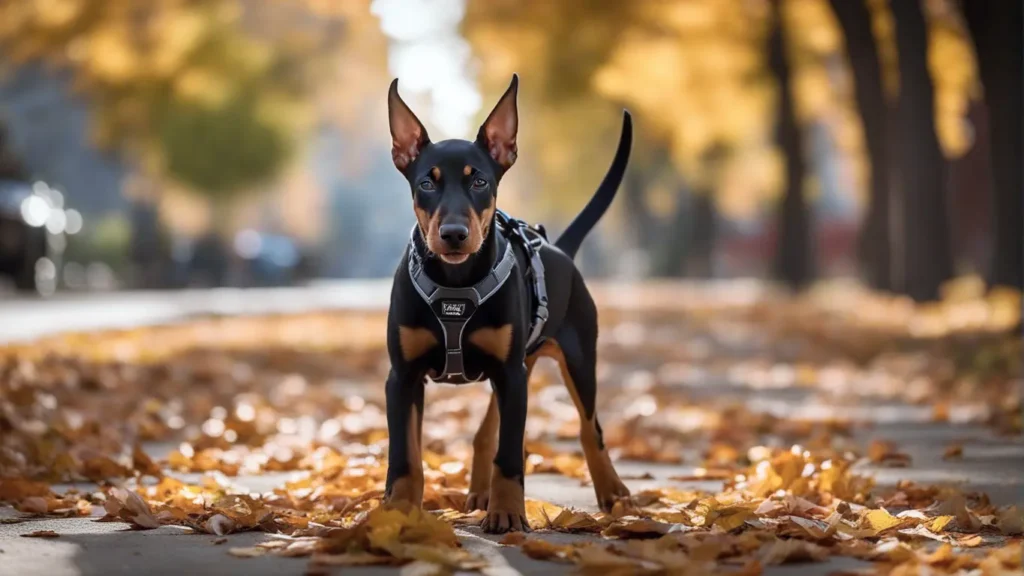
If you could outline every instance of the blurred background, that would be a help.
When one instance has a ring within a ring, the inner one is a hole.
[[[968,276],[976,286],[1022,286],[1022,2],[1016,0],[262,0],[0,0],[0,294],[296,285],[327,278],[381,278],[391,276],[414,219],[407,185],[391,163],[385,92],[393,76],[434,139],[470,138],[516,71],[521,75],[519,160],[502,185],[498,206],[557,233],[586,204],[612,159],[623,106],[635,114],[636,136],[630,168],[612,210],[586,243],[578,261],[587,276],[618,279],[756,277],[798,289],[824,278],[854,278],[872,288],[926,301],[938,298],[949,279]]]

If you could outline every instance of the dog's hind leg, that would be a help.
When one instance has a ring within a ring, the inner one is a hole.
[[[538,353],[554,358],[560,367],[563,380],[579,413],[581,429],[581,443],[592,480],[600,509],[606,512],[610,511],[615,502],[631,494],[617,474],[604,445],[601,428],[596,412],[596,351],[597,325],[596,306],[577,275],[578,282],[574,282],[572,298],[565,322],[556,334],[554,340],[549,340]]]

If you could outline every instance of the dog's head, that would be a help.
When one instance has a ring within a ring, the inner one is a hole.
[[[397,79],[391,84],[388,100],[390,128],[393,143],[392,154],[395,165],[410,184],[414,209],[420,230],[428,249],[448,264],[460,264],[481,249],[494,218],[497,190],[501,177],[515,162],[517,151],[516,139],[518,126],[517,97],[518,77],[514,75],[511,84],[480,128],[475,142],[455,139],[432,143],[424,127],[398,94]]]

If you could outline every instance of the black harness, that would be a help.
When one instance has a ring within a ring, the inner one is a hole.
[[[408,264],[409,275],[417,292],[430,308],[441,325],[445,342],[445,364],[441,373],[431,377],[432,381],[454,384],[477,382],[483,379],[483,373],[470,378],[465,374],[462,342],[464,329],[478,308],[498,291],[511,275],[516,265],[516,257],[513,248],[514,243],[521,246],[529,258],[528,277],[532,277],[535,310],[526,349],[529,354],[542,344],[541,334],[548,318],[548,304],[543,265],[540,256],[540,247],[548,241],[542,228],[533,228],[521,220],[514,219],[499,210],[495,217],[495,224],[506,239],[506,245],[502,255],[486,277],[471,287],[455,288],[440,286],[428,277],[423,268],[423,263],[415,247],[415,225],[410,242]]]

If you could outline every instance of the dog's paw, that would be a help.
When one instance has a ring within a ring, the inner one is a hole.
[[[495,534],[510,532],[530,532],[529,525],[524,514],[517,511],[499,510],[489,510],[486,517],[482,520],[481,527],[484,532]]]
[[[492,471],[487,513],[481,524],[482,529],[488,533],[503,533],[511,531],[529,531],[529,526],[526,519],[525,504],[522,477],[510,478],[504,477],[496,466]]]
[[[476,510],[487,510],[489,502],[489,491],[486,490],[481,492],[469,492],[466,503],[466,512],[472,512]]]
[[[611,513],[618,503],[618,509],[626,511],[634,510],[635,507],[631,499],[631,494],[629,489],[617,478],[607,486],[600,490],[596,490],[598,505],[601,511],[607,513]]]
[[[418,508],[422,506],[423,484],[421,479],[409,476],[397,479],[384,496],[384,505],[390,508],[398,509],[407,512],[414,508]]]

